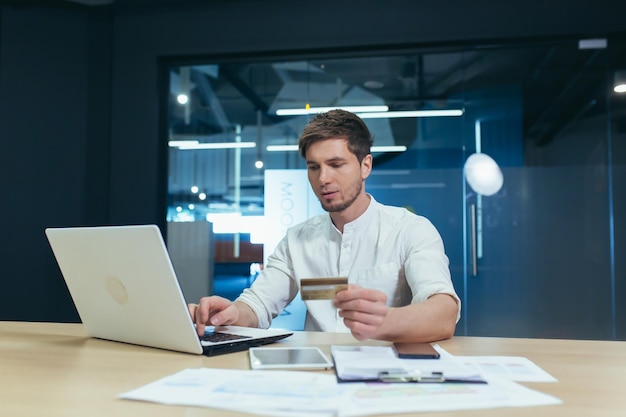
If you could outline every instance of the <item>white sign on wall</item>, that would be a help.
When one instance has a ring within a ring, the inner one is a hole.
[[[264,263],[267,263],[267,259],[285,234],[288,228],[324,212],[319,201],[311,189],[305,169],[298,170],[265,170],[264,213],[266,228],[266,233],[264,247]]]

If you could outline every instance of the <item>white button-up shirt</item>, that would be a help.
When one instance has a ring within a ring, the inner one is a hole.
[[[397,307],[420,302],[437,293],[450,294],[460,303],[450,277],[449,264],[440,235],[428,219],[414,214],[403,208],[382,205],[371,196],[371,202],[365,213],[355,220],[345,225],[343,234],[333,225],[329,214],[322,214],[290,228],[269,258],[266,266],[250,288],[246,289],[237,300],[247,303],[258,317],[259,328],[268,328],[274,318],[297,296],[301,278],[348,277],[349,283],[355,283],[363,287],[376,289],[386,294],[389,306]],[[305,330],[317,330],[334,332],[347,330],[330,300],[305,300],[307,311]]]

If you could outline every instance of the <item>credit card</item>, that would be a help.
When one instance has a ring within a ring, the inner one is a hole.
[[[301,296],[302,300],[311,300],[334,299],[337,292],[344,290],[348,288],[348,277],[332,277],[330,278],[304,278],[300,280],[301,286]]]

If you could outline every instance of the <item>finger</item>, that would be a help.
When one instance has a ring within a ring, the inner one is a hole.
[[[376,309],[375,313],[353,310],[339,310],[339,316],[343,318],[352,322],[359,323],[369,326],[379,327],[382,324],[387,313],[387,308],[383,309]]]
[[[188,305],[188,309],[191,317],[195,322],[195,311],[198,305],[190,303]]]
[[[388,297],[383,292],[376,290],[358,287],[351,287],[346,290],[338,292],[336,295],[335,300],[339,302],[343,302],[358,299],[362,299],[375,302],[379,302],[386,303]]]
[[[239,314],[237,308],[234,304],[230,304],[220,312],[213,315],[210,319],[211,324],[215,326],[222,325],[226,325],[234,323],[238,318]]]
[[[335,301],[334,304],[339,311],[344,313],[352,311],[356,312],[360,312],[373,315],[382,316],[386,316],[388,309],[387,305],[381,301],[370,301],[363,299],[358,298],[345,301]]]
[[[188,306],[189,312],[192,320],[196,325],[196,330],[199,336],[203,336],[205,329],[204,323],[202,323],[198,322],[197,316],[199,308],[200,307],[196,304],[189,303]]]
[[[205,332],[206,326],[209,322],[210,315],[211,311],[211,302],[210,297],[204,297],[200,299],[200,300],[198,305],[195,310],[195,315],[196,329],[199,336],[203,336]]]
[[[357,284],[348,284],[345,288],[341,289],[335,293],[335,297],[338,293],[348,290],[351,290],[363,288]]]
[[[365,325],[362,323],[358,322],[348,319],[344,319],[344,323],[349,330],[350,330],[352,334],[357,340],[362,341],[374,338],[376,334],[377,328],[372,326]]]

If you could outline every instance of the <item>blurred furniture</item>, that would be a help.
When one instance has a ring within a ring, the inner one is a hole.
[[[202,297],[213,293],[214,261],[214,241],[211,222],[201,221],[199,222],[168,222],[167,229],[167,245],[171,260],[179,281],[184,296],[187,302],[195,302]]]

